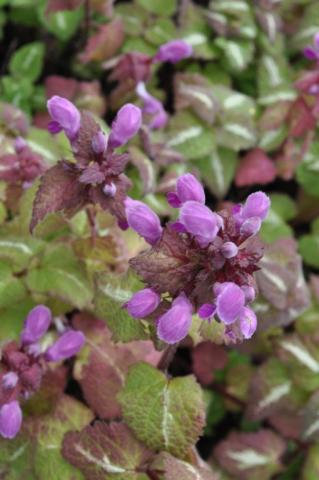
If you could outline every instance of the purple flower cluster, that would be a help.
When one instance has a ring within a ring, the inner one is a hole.
[[[307,46],[304,50],[304,54],[307,59],[312,60],[317,60],[315,61],[319,62],[319,33],[317,33],[314,37],[313,41],[313,45],[311,45]]]
[[[22,421],[22,413],[19,401],[30,397],[40,386],[42,377],[47,367],[47,362],[54,362],[64,360],[73,356],[82,348],[85,338],[82,332],[73,330],[66,331],[49,347],[42,350],[41,340],[50,327],[52,319],[51,311],[43,305],[39,305],[30,311],[25,321],[24,327],[20,337],[20,345],[12,341],[3,347],[0,365],[0,436],[10,439],[14,438],[20,429]]]
[[[96,154],[102,154],[107,150],[114,149],[126,144],[138,131],[141,125],[141,112],[139,108],[132,104],[126,104],[121,108],[112,124],[110,135],[106,137],[100,129],[97,133],[98,137],[92,138],[92,145],[93,149]],[[49,113],[52,119],[48,126],[49,130],[53,135],[63,131],[72,143],[77,139],[81,125],[81,114],[74,104],[65,98],[57,96],[53,96],[47,103]]]
[[[140,130],[142,119],[141,109],[132,104],[126,104],[118,112],[112,124],[109,135],[104,132],[89,113],[80,111],[67,99],[54,95],[48,102],[48,109],[53,120],[49,125],[49,131],[54,134],[63,131],[69,139],[76,162],[62,161],[48,171],[44,180],[45,185],[50,184],[49,180],[51,174],[53,179],[58,177],[71,185],[73,196],[66,190],[56,204],[60,207],[55,211],[80,208],[87,203],[98,204],[105,210],[116,216],[120,223],[125,221],[124,201],[131,182],[123,172],[129,159],[128,153],[117,153],[116,149],[126,144]],[[35,201],[35,207],[43,201],[48,192],[40,188]],[[34,218],[31,228],[36,225],[38,218]]]
[[[147,287],[133,295],[126,305],[129,313],[135,318],[148,318],[156,321],[157,333],[160,339],[171,344],[177,343],[187,335],[190,328],[193,313],[197,313],[199,317],[210,321],[215,316],[224,324],[226,341],[232,342],[250,338],[256,330],[257,324],[256,315],[248,304],[254,300],[256,293],[256,287],[253,274],[258,268],[258,262],[262,256],[263,250],[257,234],[269,210],[270,200],[262,191],[249,195],[244,205],[235,205],[232,210],[224,210],[218,213],[213,212],[206,206],[204,189],[198,180],[189,173],[177,178],[176,191],[168,193],[168,201],[171,206],[179,209],[178,221],[170,222],[163,228],[157,215],[146,205],[141,202],[129,199],[125,203],[128,224],[153,247],[131,260],[131,267],[141,276]]]

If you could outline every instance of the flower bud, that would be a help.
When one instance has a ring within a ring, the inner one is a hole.
[[[161,298],[155,291],[150,288],[146,288],[135,293],[132,297],[126,304],[125,306],[132,317],[137,318],[144,318],[151,314],[158,306],[160,302]]]
[[[103,130],[99,130],[97,134],[93,137],[92,142],[92,148],[94,152],[98,155],[102,154],[106,151],[108,143],[108,139],[106,135],[101,131]]]
[[[190,328],[192,321],[192,305],[184,294],[182,293],[173,301],[170,309],[158,319],[157,326],[157,334],[160,339],[170,344],[174,344],[186,337]]]
[[[107,196],[113,198],[115,196],[117,189],[116,185],[112,182],[111,184],[105,184],[103,187],[103,193]]]
[[[2,385],[2,387],[6,390],[10,390],[14,388],[17,384],[19,379],[17,374],[14,372],[8,372],[3,376],[1,381]]]
[[[0,409],[0,435],[4,438],[11,439],[15,437],[19,431],[21,427],[22,419],[22,412],[19,404],[16,400],[11,402],[3,405]]]
[[[249,237],[254,235],[258,233],[261,227],[261,221],[259,217],[251,217],[244,221],[240,228],[240,234],[244,236],[245,237]]]
[[[234,323],[237,319],[245,303],[245,297],[244,293],[240,287],[234,283],[228,282],[224,289],[222,283],[220,292],[216,300],[217,314],[221,321],[227,325]]]
[[[248,307],[244,307],[241,312],[239,318],[239,324],[242,335],[243,334],[244,338],[248,339],[252,337],[252,336],[256,330],[257,326],[257,319],[255,314],[253,310]]]
[[[186,58],[190,57],[193,51],[192,46],[186,42],[182,40],[173,40],[161,45],[161,46],[153,60],[155,62],[165,62],[176,63]]]
[[[16,153],[20,153],[27,145],[27,143],[24,138],[20,137],[18,137],[15,139],[14,146]]]
[[[221,250],[221,252],[223,256],[227,259],[230,259],[234,257],[238,254],[238,248],[236,244],[232,242],[226,242],[222,245]]]
[[[130,227],[146,240],[149,244],[154,245],[161,237],[162,233],[162,229],[159,218],[153,210],[145,204],[139,201],[132,200],[131,198],[127,197],[125,202],[127,221]]]
[[[112,124],[112,128],[109,137],[109,144],[112,148],[116,148],[125,144],[137,133],[141,126],[142,120],[141,109],[132,104],[126,104],[119,110],[115,119]]]
[[[80,128],[81,119],[81,115],[78,109],[70,101],[65,98],[57,96],[53,96],[48,100],[47,105],[48,110],[52,120],[49,124],[48,128],[50,132],[54,134],[59,132],[63,130],[68,138],[72,141],[75,140],[76,137]]]
[[[45,354],[45,359],[48,361],[58,361],[67,359],[77,354],[83,346],[85,342],[85,336],[81,331],[69,330],[62,335],[51,347],[49,347]]]
[[[318,60],[319,62],[319,33],[316,33],[313,40],[313,46],[308,46],[304,48],[303,52],[306,58],[310,60]]]
[[[158,129],[163,127],[167,124],[168,116],[161,102],[153,96],[147,92],[144,82],[140,82],[137,86],[136,91],[137,95],[142,99],[144,104],[142,109],[143,113],[148,114],[152,116],[152,120],[150,121],[149,126],[152,129]]]
[[[186,173],[178,178],[176,182],[176,187],[177,195],[179,199],[182,204],[188,201],[195,201],[204,204],[205,202],[205,193],[202,185],[191,173]]]
[[[270,206],[270,200],[268,196],[264,193],[259,191],[248,196],[244,205],[242,208],[241,215],[243,219],[248,219],[252,217],[257,217],[261,220],[265,219],[268,213]]]
[[[187,201],[182,206],[180,212],[180,221],[184,226],[186,228],[187,232],[195,236],[201,247],[206,247],[210,242],[214,240],[221,226],[221,220],[219,216],[213,212],[206,206],[194,201]]]
[[[50,309],[43,305],[38,305],[31,310],[28,315],[25,321],[24,328],[21,334],[21,341],[23,345],[26,345],[37,342],[47,331],[51,323],[52,317]]]

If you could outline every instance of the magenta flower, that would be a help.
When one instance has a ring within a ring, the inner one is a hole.
[[[201,319],[211,321],[212,317],[217,321],[225,325],[224,336],[225,343],[241,341],[251,336],[257,327],[256,317],[247,305],[254,300],[256,293],[253,273],[259,269],[258,263],[262,256],[263,250],[261,242],[253,237],[259,229],[268,212],[270,205],[269,199],[262,191],[250,195],[244,205],[240,205],[215,213],[204,204],[204,190],[193,175],[183,175],[176,180],[176,192],[171,192],[169,199],[171,204],[180,209],[178,221],[168,222],[162,229],[158,217],[150,209],[140,202],[129,200],[127,206],[128,224],[151,244],[151,248],[131,259],[130,263],[135,272],[141,277],[147,287],[146,292],[150,290],[160,295],[165,294],[156,304],[157,311],[164,313],[155,319],[158,336],[168,343],[176,343],[187,335],[191,321],[191,313],[196,311]],[[148,321],[154,321],[153,307]],[[143,318],[148,315],[143,311]],[[136,210],[139,205],[142,211]],[[148,308],[146,300],[144,307]]]
[[[169,344],[174,344],[186,337],[190,328],[192,321],[192,305],[184,294],[182,292],[172,303],[171,308],[157,320],[157,333],[159,338]]]
[[[182,60],[191,56],[193,51],[192,46],[186,42],[182,40],[172,40],[162,45],[153,59],[154,62],[165,62],[176,63]]]
[[[230,282],[225,282],[219,286],[219,292],[216,299],[216,310],[217,314],[221,321],[227,325],[234,323],[238,318],[245,304],[245,297],[244,293],[240,287],[234,283]]]
[[[12,401],[8,403],[1,406],[0,411],[0,435],[4,438],[11,439],[15,437],[21,427],[22,419],[22,412],[19,403],[16,401]]]
[[[155,291],[150,288],[146,288],[135,293],[129,301],[125,305],[125,306],[132,317],[137,318],[144,318],[146,317],[155,311],[161,301],[161,297]]]
[[[312,46],[307,46],[304,50],[303,52],[306,58],[310,60],[315,60],[319,61],[319,33],[317,33],[314,37]]]
[[[136,135],[141,126],[142,122],[142,114],[139,108],[132,104],[126,104],[119,110],[114,121],[113,121],[111,130],[109,138],[109,144],[111,148],[116,148],[120,146],[125,145],[132,137]]]
[[[30,311],[25,321],[24,328],[21,334],[21,338],[22,344],[26,345],[37,342],[42,336],[46,333],[50,326],[52,318],[51,311],[47,307],[42,305],[38,305]]]
[[[218,232],[222,226],[222,220],[219,216],[204,205],[195,201],[187,201],[181,207],[179,220],[184,226],[187,232],[194,235],[201,247],[205,247],[214,240]]]
[[[198,312],[197,312],[200,318],[209,320],[216,312],[216,305],[212,304],[204,304],[199,308]]]
[[[162,103],[153,96],[147,92],[144,82],[139,82],[136,88],[136,92],[139,97],[143,102],[143,106],[142,111],[146,116],[151,118],[148,124],[151,129],[157,129],[161,128],[165,126],[168,120],[168,116],[164,108]]]
[[[178,178],[176,182],[176,192],[168,192],[167,197],[168,203],[174,208],[180,208],[182,204],[188,201],[195,201],[200,203],[205,204],[205,193],[203,187],[199,181],[190,173],[186,173]]]
[[[103,130],[99,130],[94,136],[92,139],[92,148],[94,152],[98,155],[102,154],[106,151],[108,143],[108,137],[101,131]]]
[[[241,332],[243,335],[245,339],[247,339],[251,338],[255,331],[257,327],[257,318],[254,312],[251,308],[247,307],[243,307],[243,308],[240,313],[239,320],[239,324]]]
[[[244,205],[241,210],[241,217],[246,220],[252,217],[257,217],[261,220],[265,219],[268,213],[270,206],[270,201],[268,196],[264,192],[259,191],[251,194],[248,196]]]
[[[49,347],[45,354],[45,359],[48,361],[59,361],[67,359],[77,354],[83,346],[85,342],[85,336],[81,331],[70,330],[61,335],[61,337],[50,347]]]
[[[153,210],[142,202],[134,200],[127,196],[125,203],[126,210],[126,214],[128,225],[147,241],[149,244],[153,245],[157,243],[160,238],[162,233],[162,229],[159,218]]]
[[[57,96],[53,96],[48,100],[47,105],[48,110],[52,120],[49,124],[48,128],[50,133],[54,134],[58,133],[63,130],[70,141],[75,140],[79,131],[80,127],[81,119],[81,115],[77,108],[70,101],[65,98]]]
[[[47,307],[40,305],[31,310],[27,318],[20,339],[20,344],[13,342],[6,343],[2,348],[0,363],[0,435],[6,438],[13,438],[18,432],[21,426],[22,414],[19,402],[28,398],[39,389],[43,375],[47,368],[46,362],[63,360],[77,353],[83,345],[85,339],[82,332],[72,330],[65,333],[43,354],[43,346],[38,342],[47,331],[51,323],[51,312]]]

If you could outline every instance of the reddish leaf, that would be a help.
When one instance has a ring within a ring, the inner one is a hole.
[[[142,360],[149,362],[155,366],[159,361],[161,354],[154,349],[153,344],[149,341],[137,341],[126,344],[114,344],[111,340],[111,334],[103,322],[88,316],[79,315],[74,318],[74,324],[86,334],[87,342],[87,346],[80,355],[77,360],[75,366],[75,375],[82,388],[84,396],[87,402],[93,410],[100,418],[107,419],[113,419],[119,417],[121,412],[119,404],[117,400],[117,396],[124,383],[126,374],[130,365]]]
[[[126,425],[122,423],[113,423],[109,424],[97,422],[92,426],[85,427],[81,432],[69,432],[65,435],[62,452],[64,457],[73,465],[81,470],[87,480],[104,480],[110,476],[111,478],[119,476],[119,479],[137,480],[141,477],[141,473],[138,473],[138,468],[151,458],[152,454],[145,446],[136,439]]]
[[[224,348],[220,346],[213,344],[210,342],[202,342],[195,347],[192,352],[193,367],[193,371],[196,376],[202,385],[209,385],[213,381],[214,377],[214,371],[222,369],[226,366],[227,360],[227,354]]]
[[[309,131],[314,129],[316,125],[316,119],[313,115],[310,109],[302,98],[299,98],[293,105],[291,109],[288,117],[289,129],[289,134],[295,137],[299,137],[303,135]]]
[[[72,164],[64,162],[60,162],[47,171],[41,178],[40,185],[34,201],[30,229],[31,233],[38,223],[46,217],[50,213],[66,210],[76,210],[81,207],[85,199],[85,187],[77,181],[77,174]]]
[[[121,19],[116,18],[109,23],[99,26],[97,33],[96,33],[90,37],[84,51],[80,56],[81,61],[85,63],[93,61],[104,61],[112,57],[119,49],[122,45],[124,38],[123,24]]]
[[[54,13],[59,11],[68,10],[74,10],[78,8],[83,2],[83,0],[49,0],[47,5],[46,14]]]
[[[162,462],[164,470],[164,480],[178,480],[176,479],[184,480],[219,480],[220,477],[211,471],[210,467],[202,461],[200,466],[195,466],[185,461],[176,458],[166,452],[162,452],[156,462]]]
[[[269,480],[273,474],[281,471],[282,467],[280,459],[285,450],[286,446],[283,440],[277,435],[270,430],[263,429],[255,433],[241,433],[233,432],[215,448],[214,454],[218,461],[224,469],[238,480]]]
[[[276,169],[271,159],[259,148],[255,148],[248,153],[241,159],[238,170],[237,169],[235,180],[235,184],[239,187],[248,186],[256,184],[267,184],[271,182],[275,179],[276,175]]]

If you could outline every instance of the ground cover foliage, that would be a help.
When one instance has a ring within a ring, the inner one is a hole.
[[[0,478],[4,480],[79,480],[316,480],[319,476],[319,140],[319,8],[316,0],[132,0],[0,0],[0,378]]]

